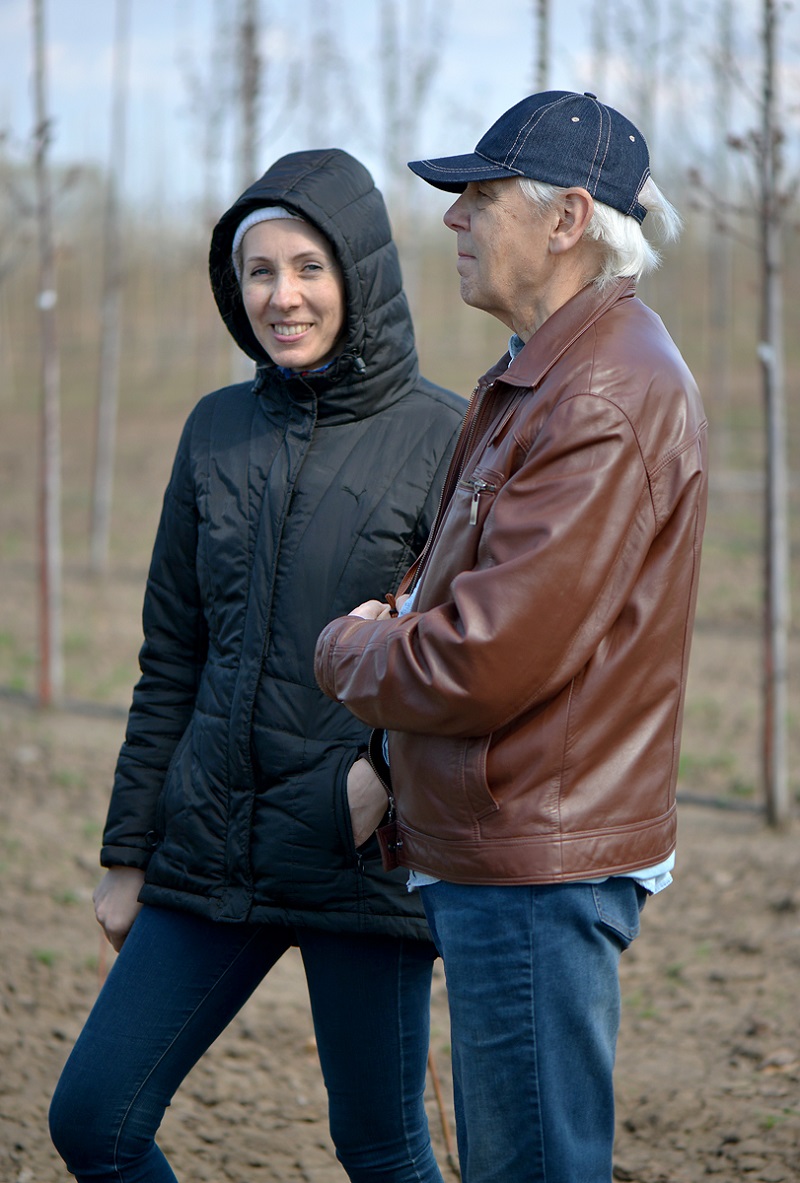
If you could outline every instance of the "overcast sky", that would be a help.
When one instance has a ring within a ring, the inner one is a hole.
[[[212,72],[214,44],[211,35],[213,0],[132,0],[129,119],[125,192],[140,198],[178,200],[200,192],[201,121],[190,99],[190,75],[202,80],[202,90],[212,93],[224,71]],[[362,108],[359,118],[344,117],[345,104],[329,103],[315,118],[306,101],[284,106],[291,63],[300,73],[310,58],[312,0],[260,0],[265,25],[263,51],[271,64],[266,83],[279,98],[265,104],[259,159],[264,168],[286,151],[333,142],[365,160],[383,184],[380,148],[379,89],[376,68],[379,0],[331,0],[330,10],[336,14],[340,48],[349,65],[349,82]],[[412,156],[471,150],[480,134],[506,108],[533,89],[534,5],[528,0],[451,0],[446,36],[433,90]],[[54,118],[53,155],[59,161],[93,160],[103,165],[108,158],[114,0],[45,0],[50,74],[49,106]],[[0,0],[0,132],[9,132],[12,153],[23,155],[33,126],[31,74],[31,0]],[[591,70],[590,0],[552,0],[550,87],[558,89],[597,89]],[[735,6],[744,43],[757,46],[756,0],[740,0]],[[605,98],[638,121],[626,98],[620,69],[611,68]],[[792,1],[786,13],[787,44],[797,72],[799,7]],[[716,0],[676,1],[669,11],[690,13],[694,28]],[[429,14],[446,0],[403,0],[403,12]],[[222,157],[230,163],[233,153],[234,122],[228,118]],[[236,186],[221,164],[218,183],[227,199]],[[694,69],[702,68],[702,49],[696,49]],[[669,101],[670,85],[662,92]],[[654,129],[643,128],[650,139]]]

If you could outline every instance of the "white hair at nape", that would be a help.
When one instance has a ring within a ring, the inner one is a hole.
[[[617,278],[632,277],[637,280],[660,266],[661,256],[645,236],[641,224],[634,218],[603,203],[595,201],[593,215],[585,233],[588,238],[599,243],[603,249],[602,267],[594,281],[600,289]],[[678,239],[682,226],[681,216],[649,176],[638,195],[638,201],[656,221],[661,239],[666,242]],[[526,178],[519,178],[519,185],[524,194],[541,210],[549,208],[566,189]]]

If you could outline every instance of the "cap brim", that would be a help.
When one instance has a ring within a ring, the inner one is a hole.
[[[408,162],[408,167],[418,176],[436,188],[449,192],[458,193],[463,192],[469,182],[511,178],[523,175],[517,171],[501,168],[475,152],[457,156]]]

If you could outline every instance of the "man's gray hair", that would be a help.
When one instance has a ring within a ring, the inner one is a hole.
[[[594,281],[600,289],[617,278],[632,277],[637,280],[658,267],[661,261],[660,253],[648,242],[638,221],[601,202],[595,202],[593,215],[585,233],[588,238],[599,243],[603,249],[602,267]],[[656,221],[663,242],[678,239],[682,225],[681,216],[661,192],[650,176],[638,194],[638,200]],[[518,182],[523,193],[542,211],[550,207],[566,189],[526,178],[520,178]]]

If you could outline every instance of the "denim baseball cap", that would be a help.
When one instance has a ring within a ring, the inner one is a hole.
[[[594,198],[642,222],[647,212],[637,197],[650,172],[648,147],[640,130],[616,110],[599,102],[594,94],[547,90],[526,97],[504,113],[481,138],[473,153],[409,162],[410,170],[435,187],[450,192],[461,193],[469,182],[523,177],[565,188],[584,187]]]

